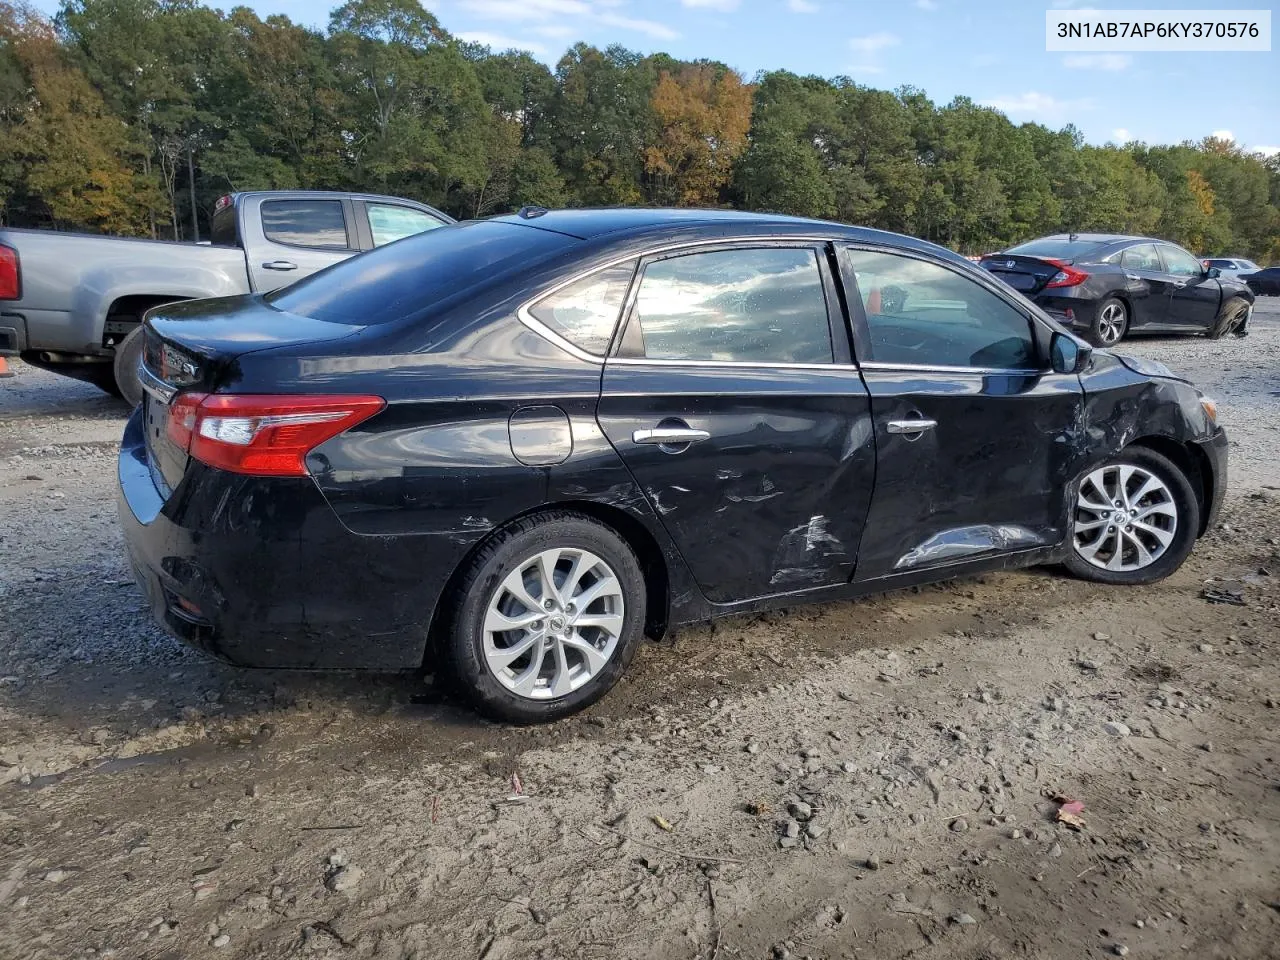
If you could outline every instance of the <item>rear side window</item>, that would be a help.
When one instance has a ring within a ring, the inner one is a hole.
[[[1121,254],[1121,264],[1124,268],[1157,272],[1162,272],[1163,268],[1154,244],[1140,244],[1125,249]]]
[[[529,313],[547,327],[584,350],[599,355],[606,354],[635,270],[636,260],[606,268],[572,283],[549,295],[530,308]]]
[[[349,245],[342,203],[337,200],[266,200],[260,205],[264,233],[268,240],[293,246],[327,249],[347,249]]]
[[[1004,253],[1031,257],[1076,260],[1093,256],[1107,244],[1095,241],[1070,240],[1064,237],[1048,237],[1035,240],[1007,249]]]
[[[374,247],[378,247],[402,238],[445,225],[441,221],[424,212],[400,205],[369,202],[366,207]]]
[[[574,244],[575,239],[549,231],[498,222],[473,221],[428,231],[345,260],[266,296],[266,300],[281,310],[330,322],[366,325],[385,323],[415,316],[446,298],[457,296],[505,271]]]
[[[832,363],[833,355],[824,288],[816,252],[811,248],[764,248],[728,250],[684,255],[650,263],[645,267],[636,298],[634,322],[639,322],[645,358],[716,361]]]
[[[1036,354],[1029,317],[973,280],[937,264],[900,255],[846,247],[847,262],[855,274],[858,292],[864,307],[870,342],[870,355],[862,360],[916,366],[1009,369],[1035,368]]]
[[[239,240],[237,234],[237,205],[231,202],[226,202],[219,206],[214,213],[211,224],[211,243],[218,246],[239,247]]]

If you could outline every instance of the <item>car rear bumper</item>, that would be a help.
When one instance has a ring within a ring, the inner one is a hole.
[[[345,528],[311,478],[263,478],[239,476],[193,463],[167,501],[159,493],[147,462],[141,413],[136,410],[126,428],[118,460],[118,506],[127,550],[138,584],[146,595],[155,620],[171,634],[218,659],[243,667],[398,670],[422,665],[433,611],[446,581],[470,545],[426,536],[363,536]]]
[[[1205,477],[1205,513],[1202,519],[1202,533],[1210,529],[1217,522],[1225,496],[1228,482],[1228,440],[1226,432],[1222,427],[1218,427],[1212,437],[1206,440],[1196,442],[1203,455],[1203,462],[1208,464],[1209,476]]]
[[[1081,298],[1056,296],[1041,294],[1034,299],[1035,303],[1055,320],[1067,328],[1079,331],[1088,331],[1093,323],[1097,305],[1094,300]]]

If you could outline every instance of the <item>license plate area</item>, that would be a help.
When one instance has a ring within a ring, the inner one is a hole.
[[[144,392],[143,405],[143,421],[146,451],[151,472],[157,488],[166,499],[180,480],[185,471],[187,458],[186,451],[180,449],[168,438],[167,427],[169,410],[168,405],[148,392]]]

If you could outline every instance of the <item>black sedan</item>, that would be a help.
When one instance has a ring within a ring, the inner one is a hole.
[[[1146,584],[1177,570],[1220,506],[1225,482],[1226,440],[1211,403],[1165,369],[1092,349],[987,273],[945,249],[903,236],[815,221],[722,211],[525,211],[518,215],[451,226],[392,243],[271,294],[162,306],[148,314],[141,372],[147,398],[128,423],[119,458],[120,512],[131,562],[159,621],[176,635],[230,663],[264,667],[407,669],[440,659],[482,710],[520,722],[560,717],[601,697],[623,674],[644,633],[656,638],[680,624],[807,601],[829,601],[992,569],[1060,561],[1078,576],[1110,584]]]
[[[1221,274],[1219,268],[1207,267],[1181,247],[1157,239],[1106,234],[1066,234],[1040,238],[982,258],[981,266],[1032,300],[1062,324],[1075,329],[1096,345],[1111,346],[1131,333],[1190,333],[1219,338],[1229,333],[1245,337],[1255,295],[1242,280]]]
[[[1243,274],[1239,277],[1255,295],[1263,295],[1280,296],[1280,265],[1273,265],[1251,273]]]

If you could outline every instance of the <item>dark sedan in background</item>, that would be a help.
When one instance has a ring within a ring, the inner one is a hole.
[[[1105,234],[1065,234],[1040,238],[982,258],[981,266],[1033,301],[1064,325],[1079,331],[1094,344],[1106,346],[1117,343],[1130,333],[1187,333],[1219,338],[1227,334],[1246,336],[1255,293],[1241,280],[1223,275],[1217,268],[1207,267],[1181,247],[1159,239]]]
[[[1273,265],[1252,273],[1244,274],[1240,278],[1255,295],[1263,295],[1280,296],[1280,265]]]
[[[1146,584],[1177,570],[1220,507],[1227,445],[1212,403],[1161,367],[1092,350],[992,276],[942,247],[882,232],[794,218],[688,210],[534,211],[440,228],[361,255],[275,293],[158,307],[148,315],[141,373],[147,396],[127,425],[119,458],[120,513],[136,576],[163,626],[214,655],[243,666],[408,669],[438,658],[482,710],[515,721],[554,719],[597,700],[621,677],[644,635],[717,616],[850,597],[996,568],[1060,561],[1077,575],[1109,584]]]

